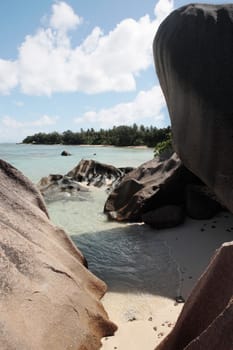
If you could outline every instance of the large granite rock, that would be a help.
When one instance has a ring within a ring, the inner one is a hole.
[[[233,242],[223,244],[212,259],[207,269],[199,280],[185,304],[176,324],[172,331],[168,336],[155,350],[233,350],[233,276],[232,271],[233,249]]]
[[[123,167],[122,170],[111,165],[100,163],[96,161],[92,160],[88,160],[82,159],[77,166],[65,175],[79,182],[84,182],[88,185],[93,185],[97,187],[102,187],[100,186],[107,185],[112,186],[121,179],[124,174]]]
[[[104,212],[111,218],[120,221],[142,221],[142,215],[152,210],[169,205],[183,205],[185,200],[185,188],[187,183],[195,183],[200,181],[195,176],[184,167],[176,154],[173,154],[172,157],[164,161],[162,161],[157,158],[143,164],[136,169],[125,175],[120,184],[112,191],[105,204]]]
[[[121,168],[117,168],[111,165],[100,163],[93,160],[86,160],[82,159],[76,166],[65,175],[55,174],[50,174],[49,176],[41,178],[37,186],[47,202],[52,201],[65,199],[86,200],[90,199],[88,186],[105,187],[109,191],[119,183],[124,175],[134,169],[130,167]]]
[[[195,185],[191,184],[186,187],[186,212],[188,216],[194,219],[202,220],[205,219],[209,219],[216,215],[220,211],[223,209],[212,192],[210,192],[207,186],[201,185]]]
[[[190,4],[172,12],[160,26],[154,41],[154,54],[157,72],[167,103],[171,119],[174,147],[177,153],[186,167],[203,180],[217,195],[224,205],[233,212],[233,160],[232,156],[233,142],[233,29],[233,4],[214,5],[200,4]]]
[[[157,229],[161,229],[174,227],[179,225],[183,223],[185,219],[185,214],[184,210],[181,206],[173,205],[166,205],[148,212],[142,215],[142,218],[143,222]]]
[[[110,321],[99,300],[103,295],[106,289],[106,285],[85,268],[83,256],[76,248],[63,230],[55,226],[50,221],[42,197],[32,183],[13,167],[3,161],[0,161],[0,345],[1,350],[62,350],[66,349],[89,350],[100,349],[100,337],[113,334],[116,327]]]
[[[60,175],[62,174],[50,174],[49,176],[41,178],[37,186],[44,198],[46,202],[61,200],[67,199],[84,200],[89,200],[89,190],[87,186],[82,185],[71,177]]]

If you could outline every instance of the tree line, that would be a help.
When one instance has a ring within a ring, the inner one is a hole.
[[[144,145],[150,147],[155,147],[156,145],[169,139],[171,134],[171,130],[170,126],[160,129],[152,126],[146,127],[142,125],[140,126],[134,124],[131,126],[127,126],[123,125],[119,126],[115,126],[111,129],[106,130],[102,129],[96,132],[93,128],[85,130],[81,129],[77,133],[69,130],[59,133],[55,131],[50,133],[37,133],[31,136],[27,136],[22,142],[28,144],[28,143],[39,144],[53,144],[76,145],[88,144],[93,145],[103,145],[126,146],[140,146]]]

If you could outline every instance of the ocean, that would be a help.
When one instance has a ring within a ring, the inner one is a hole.
[[[104,189],[92,188],[86,197],[81,195],[75,201],[68,198],[58,201],[47,203],[48,212],[52,221],[66,231],[87,259],[90,270],[107,283],[108,291],[102,300],[108,313],[114,317],[116,322],[148,319],[148,315],[154,315],[165,299],[172,299],[180,293],[180,274],[179,267],[172,257],[170,249],[162,235],[144,224],[128,224],[109,221],[103,213],[103,209],[107,194]],[[36,184],[41,177],[51,174],[64,174],[75,167],[81,159],[92,159],[119,167],[130,166],[137,166],[153,158],[153,150],[140,148],[126,148],[91,146],[36,145],[16,144],[0,144],[0,156],[21,171]],[[61,157],[61,152],[65,149],[73,155],[67,157]],[[169,274],[169,289],[167,283]]]

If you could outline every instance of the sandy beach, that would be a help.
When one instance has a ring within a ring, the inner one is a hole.
[[[151,295],[151,303],[153,303],[153,312],[146,313],[145,308],[142,317],[124,320],[119,311],[118,298],[117,294],[111,296],[111,304],[109,301],[107,293],[103,300],[104,305],[109,315],[110,319],[118,325],[118,330],[113,337],[102,338],[102,350],[118,349],[123,350],[152,350],[172,329],[178,316],[181,311],[184,304],[176,302],[175,297],[180,296],[186,300],[195,283],[204,271],[208,264],[212,255],[215,251],[223,243],[233,240],[233,214],[226,212],[222,212],[210,220],[198,220],[186,219],[185,223],[177,228],[155,231],[155,233],[168,247],[179,276],[179,290],[175,292],[178,294],[172,298],[166,297],[171,294],[172,283],[169,283],[172,279],[168,272],[166,286],[168,290],[167,296],[159,295]],[[126,302],[140,303],[143,309],[143,301],[140,296],[128,295]]]

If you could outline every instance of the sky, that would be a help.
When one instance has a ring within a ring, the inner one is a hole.
[[[68,0],[64,1],[42,0],[38,1],[24,0],[0,1],[0,142],[21,142],[25,136],[40,132],[63,131],[67,130],[78,131],[82,128],[107,129],[114,126],[135,124],[149,126],[164,127],[170,124],[165,102],[155,71],[152,52],[152,42],[159,25],[168,14],[175,9],[186,4],[186,1],[156,0]]]

